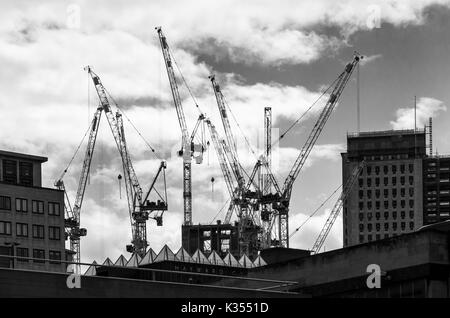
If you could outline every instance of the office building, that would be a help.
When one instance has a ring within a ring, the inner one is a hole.
[[[47,271],[57,271],[64,272],[66,266],[59,261],[66,259],[64,222],[64,192],[56,189],[42,187],[42,173],[41,164],[47,161],[46,157],[37,156],[5,151],[0,151],[0,254],[28,258],[34,258],[34,260],[1,258],[0,265],[23,269],[33,269]]]

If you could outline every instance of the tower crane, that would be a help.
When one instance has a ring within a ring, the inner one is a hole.
[[[276,204],[279,215],[279,229],[280,245],[283,247],[289,247],[288,222],[288,216],[290,200],[292,192],[293,185],[310,153],[339,99],[356,66],[363,57],[359,53],[355,52],[353,60],[346,65],[344,70],[338,77],[327,102],[321,112],[315,124],[291,169],[285,181],[281,192],[283,197]]]
[[[90,126],[90,131],[82,168],[73,208],[68,197],[63,180],[63,178],[68,169],[65,169],[63,173],[55,183],[55,186],[60,190],[64,191],[65,201],[65,217],[66,239],[69,238],[70,244],[70,249],[73,253],[73,261],[76,263],[80,263],[80,238],[87,235],[87,230],[83,228],[80,228],[80,213],[87,183],[92,159],[94,151],[102,111],[102,107],[100,105],[96,110]]]
[[[209,130],[212,142],[218,157],[219,162],[224,178],[231,200],[230,205],[225,218],[225,222],[227,225],[230,221],[231,216],[233,212],[237,212],[236,205],[237,197],[237,193],[238,189],[234,183],[225,152],[225,142],[222,140],[220,140],[215,126],[211,123],[210,119],[206,119],[205,121]]]
[[[192,170],[192,160],[196,147],[193,141],[200,123],[205,118],[203,114],[199,116],[197,123],[191,135],[189,135],[181,99],[179,92],[168,43],[166,38],[162,31],[161,27],[156,27],[159,38],[167,72],[171,90],[178,119],[182,134],[182,146],[179,153],[183,158],[183,190],[184,212],[184,225],[192,225],[192,182],[191,178]],[[201,145],[201,153],[203,153],[204,149],[203,145]],[[201,163],[201,156],[199,156],[200,161]]]
[[[342,190],[342,193],[333,207],[323,227],[314,244],[312,248],[312,253],[315,254],[319,253],[335,221],[341,210],[345,200],[352,189],[365,164],[365,161],[361,161],[354,169],[352,173],[346,182]]]
[[[158,171],[149,189],[143,199],[143,193],[132,164],[131,158],[127,148],[122,118],[122,114],[118,112],[114,115],[107,97],[107,93],[99,77],[98,77],[89,66],[85,68],[93,81],[100,100],[100,104],[97,108],[89,128],[89,136],[74,204],[72,209],[63,180],[64,175],[68,172],[68,166],[64,171],[60,177],[55,183],[56,187],[64,192],[65,202],[65,232],[66,236],[70,241],[70,249],[73,253],[73,259],[75,263],[80,263],[80,237],[86,236],[87,230],[80,227],[80,214],[87,183],[89,174],[101,117],[103,110],[106,115],[122,160],[122,164],[124,172],[128,203],[132,228],[132,245],[127,245],[127,250],[133,253],[137,253],[142,256],[145,255],[147,245],[145,221],[150,217],[156,220],[157,225],[162,225],[162,213],[167,210],[167,195],[165,185],[165,175],[166,163],[162,161]],[[164,178],[164,191],[163,195],[156,191],[155,186],[156,181],[162,175]],[[152,190],[158,193],[161,200],[154,202],[147,201]]]
[[[134,169],[127,147],[123,125],[122,114],[118,111],[113,114],[109,100],[107,96],[107,92],[98,75],[93,71],[91,67],[87,66],[86,69],[91,77],[100,101],[100,105],[106,116],[120,155],[122,160],[123,169],[126,188],[129,212],[132,230],[132,238],[131,245],[127,245],[127,251],[131,253],[135,253],[142,257],[146,254],[146,250],[148,245],[147,239],[146,222],[153,211],[157,215],[159,210],[162,212],[167,210],[167,200],[160,201],[158,205],[151,205],[149,201],[145,202],[143,198],[143,192]],[[162,225],[162,219],[158,216],[154,217],[158,225]],[[160,169],[165,169],[166,165],[163,161],[160,166]]]

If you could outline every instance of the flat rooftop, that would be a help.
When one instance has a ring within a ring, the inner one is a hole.
[[[381,131],[359,132],[351,132],[347,133],[347,138],[371,137],[393,136],[402,135],[404,135],[425,134],[425,130],[423,129],[409,129],[407,130],[387,130]]]
[[[37,162],[43,163],[48,161],[48,158],[46,157],[33,155],[15,152],[0,150],[0,157],[7,157],[19,159],[24,159]]]

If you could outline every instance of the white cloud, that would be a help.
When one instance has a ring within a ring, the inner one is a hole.
[[[428,118],[437,116],[440,112],[448,110],[442,101],[432,98],[426,97],[422,97],[417,100],[416,114],[417,124],[418,128],[424,127],[428,122]],[[414,129],[414,106],[409,108],[401,108],[396,111],[396,120],[390,122],[393,129]]]

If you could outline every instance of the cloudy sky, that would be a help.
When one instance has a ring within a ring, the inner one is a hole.
[[[149,221],[148,234],[151,247],[158,251],[165,243],[175,250],[181,245],[182,201],[182,160],[176,156],[181,135],[154,26],[162,26],[180,68],[198,100],[200,106],[222,132],[212,89],[207,76],[215,73],[236,120],[231,122],[239,144],[239,156],[247,170],[251,170],[258,148],[258,139],[263,127],[263,108],[272,106],[275,134],[282,132],[294,122],[338,75],[356,50],[367,56],[360,67],[361,130],[413,129],[413,102],[416,95],[418,122],[421,128],[431,115],[434,119],[434,149],[443,154],[450,152],[450,133],[445,125],[450,120],[447,106],[450,101],[449,79],[450,69],[450,2],[440,0],[384,1],[374,6],[375,1],[243,1],[14,1],[0,0],[0,103],[1,111],[0,148],[50,157],[44,168],[44,186],[51,187],[69,161],[87,128],[98,103],[94,89],[82,67],[91,65],[132,123],[156,150],[156,157],[126,119],[124,124],[135,168],[143,188],[147,188],[162,158],[168,161],[167,175],[169,198],[169,208],[162,228]],[[131,233],[123,184],[121,198],[117,175],[122,173],[119,156],[107,122],[103,119],[82,212],[82,226],[89,230],[82,242],[82,261],[114,259],[125,252]],[[346,147],[346,133],[356,131],[356,84],[354,76],[347,86],[338,105],[294,187],[290,220],[291,232],[300,225],[341,182],[341,153]],[[210,223],[228,198],[214,151],[210,149],[205,155],[203,164],[193,166],[193,223]],[[325,100],[321,101],[286,137],[275,150],[275,174],[282,184]],[[291,247],[310,249],[326,219],[334,199],[291,238]],[[83,147],[64,178],[70,197],[74,198],[83,156]],[[198,113],[185,87],[180,87],[189,128],[194,126]],[[339,218],[325,244],[327,250],[342,247],[342,223]],[[242,140],[244,135],[250,140],[251,148]],[[216,179],[212,193],[211,177]]]

